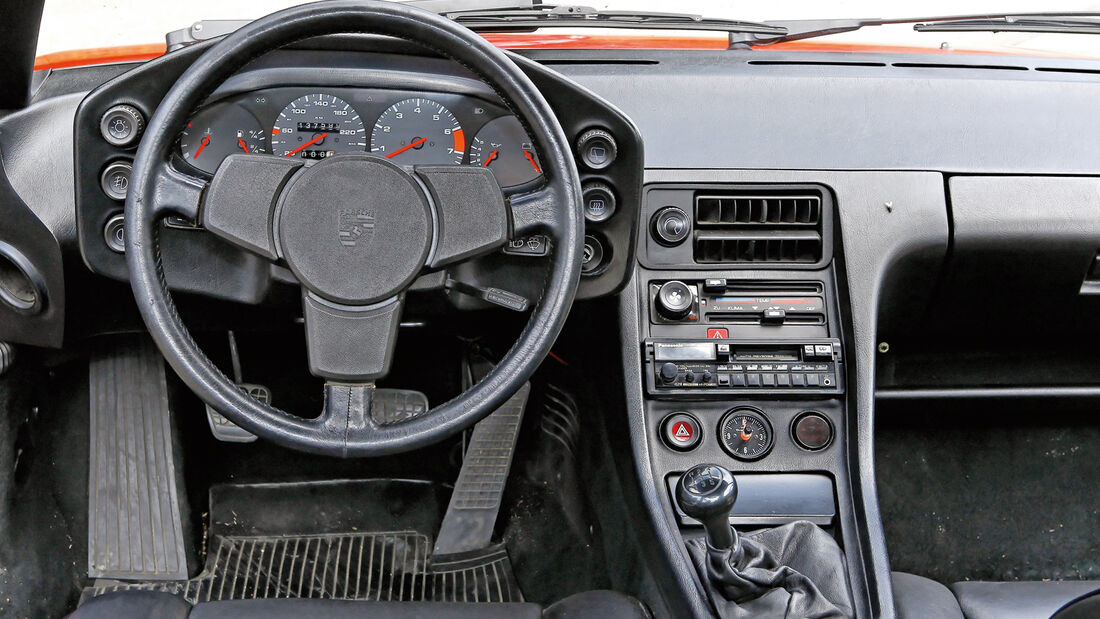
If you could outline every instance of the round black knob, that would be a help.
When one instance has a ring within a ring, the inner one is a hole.
[[[661,379],[666,382],[674,382],[678,375],[678,367],[675,363],[667,362],[660,367],[659,374]]]
[[[709,544],[716,549],[727,549],[733,547],[735,540],[733,530],[729,523],[729,514],[737,499],[737,485],[732,473],[720,465],[714,464],[700,464],[685,472],[681,477],[676,487],[676,499],[682,511],[688,516],[701,522],[706,530]]]
[[[677,320],[688,315],[692,309],[694,300],[691,289],[681,281],[674,280],[662,284],[657,293],[656,302],[657,311],[664,317],[671,320]]]
[[[589,182],[582,187],[582,195],[585,217],[590,222],[601,222],[610,218],[616,210],[616,200],[613,190],[606,184],[598,182]]]
[[[590,129],[579,136],[577,140],[577,151],[580,159],[587,168],[594,170],[601,170],[609,166],[615,159],[617,155],[617,145],[611,133],[603,129]]]
[[[100,126],[102,136],[108,142],[117,147],[125,147],[135,144],[144,129],[144,118],[141,112],[135,107],[124,104],[120,104],[112,107],[102,116]]]
[[[686,239],[690,231],[690,223],[687,215],[684,210],[673,206],[667,206],[658,211],[652,219],[652,231],[658,243],[667,246],[673,246],[678,245]]]
[[[690,383],[695,381],[695,373],[689,370],[685,373],[685,382],[686,382]]]

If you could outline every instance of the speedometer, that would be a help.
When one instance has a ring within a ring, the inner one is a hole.
[[[376,121],[371,134],[371,152],[401,164],[439,165],[444,164],[461,164],[465,151],[465,137],[461,126],[453,114],[442,104],[427,98],[411,98],[400,101],[388,108]]]
[[[294,100],[280,113],[271,132],[272,152],[276,155],[309,159],[319,159],[343,152],[363,152],[366,148],[365,126],[357,113],[348,103],[336,96],[325,94],[309,94]]]

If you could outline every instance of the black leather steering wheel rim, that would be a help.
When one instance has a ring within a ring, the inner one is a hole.
[[[180,77],[151,118],[134,162],[129,195],[125,205],[126,257],[136,301],[152,337],[167,361],[192,391],[246,430],[286,447],[312,453],[344,457],[377,456],[406,451],[434,443],[479,421],[505,402],[531,377],[562,329],[577,291],[583,243],[583,218],[579,178],[569,144],[551,108],[528,77],[503,52],[473,32],[441,16],[404,4],[367,0],[346,0],[296,6],[253,22],[211,47]],[[417,43],[459,62],[482,77],[525,123],[540,151],[546,183],[542,200],[533,202],[541,231],[554,238],[545,289],[518,340],[484,379],[453,399],[410,421],[385,425],[375,422],[359,400],[371,392],[329,389],[327,399],[347,397],[346,416],[341,403],[326,402],[340,413],[311,419],[296,416],[257,401],[236,386],[202,352],[182,322],[168,290],[160,258],[158,234],[164,217],[173,214],[194,215],[193,207],[176,200],[178,184],[164,181],[181,176],[168,166],[179,131],[191,113],[220,82],[253,59],[282,46],[316,36],[350,33],[386,35]]]

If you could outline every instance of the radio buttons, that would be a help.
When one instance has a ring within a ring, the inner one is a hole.
[[[668,447],[678,451],[689,451],[695,448],[701,442],[701,427],[696,417],[684,412],[670,414],[661,423],[661,435],[664,442]]]

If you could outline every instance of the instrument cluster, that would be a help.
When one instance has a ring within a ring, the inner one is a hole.
[[[502,188],[515,188],[534,183],[543,175],[535,147],[518,119],[501,106],[466,95],[357,88],[329,88],[322,92],[305,92],[300,88],[283,87],[261,90],[227,98],[203,108],[193,116],[179,138],[180,156],[185,163],[207,174],[213,174],[224,159],[233,153],[270,154],[274,156],[320,159],[344,152],[370,152],[401,165],[477,165],[491,168]]]

